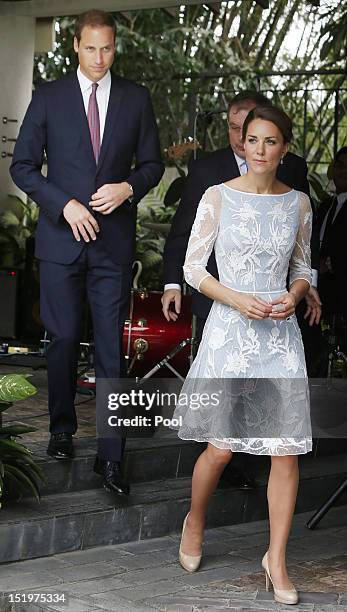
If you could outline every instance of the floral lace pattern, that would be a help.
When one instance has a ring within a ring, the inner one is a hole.
[[[308,383],[301,333],[294,315],[283,321],[248,319],[234,308],[215,301],[208,317],[199,349],[182,388],[182,394],[198,393],[222,381],[228,381],[227,390],[224,384],[224,399],[217,408],[201,406],[197,411],[177,405],[174,418],[182,417],[178,434],[181,438],[208,441],[222,448],[257,454],[298,454],[308,452],[312,445],[310,423]],[[209,274],[206,267],[211,251],[215,248],[220,283],[234,290],[258,295],[266,301],[270,301],[285,292],[288,272],[290,285],[298,278],[311,282],[310,243],[312,220],[311,204],[307,195],[294,190],[281,195],[252,194],[238,191],[221,184],[208,189],[200,202],[188,245],[184,269],[185,278],[190,285],[199,290],[202,282]],[[245,390],[250,380],[264,382],[251,397]],[[238,379],[238,392],[234,393],[235,384],[229,379]]]

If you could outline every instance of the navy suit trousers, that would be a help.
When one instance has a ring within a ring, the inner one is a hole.
[[[72,264],[61,264],[40,260],[40,302],[41,318],[51,339],[47,351],[47,359],[50,423],[50,433],[64,432],[75,433],[77,429],[76,411],[74,406],[76,387],[78,352],[82,329],[83,300],[87,297],[90,307],[93,325],[95,349],[95,368],[96,378],[117,378],[124,374],[124,367],[122,349],[122,339],[124,323],[127,316],[131,285],[131,265],[120,265],[111,261],[99,238],[86,244],[78,258]],[[115,432],[114,438],[98,438],[98,454],[101,459],[121,461],[124,444]]]

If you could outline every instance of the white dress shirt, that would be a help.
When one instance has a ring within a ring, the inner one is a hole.
[[[100,125],[100,144],[101,146],[104,131],[111,86],[111,75],[109,69],[106,74],[98,82],[98,87],[96,91],[96,96],[98,105]],[[89,99],[92,92],[92,87],[93,81],[89,80],[82,72],[79,65],[77,72],[77,76],[81,90],[86,114],[88,114],[88,109]]]

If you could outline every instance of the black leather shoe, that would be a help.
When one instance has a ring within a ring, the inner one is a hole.
[[[94,472],[95,472],[103,477],[103,486],[105,490],[109,492],[113,492],[122,495],[128,495],[130,490],[129,484],[125,480],[122,475],[120,462],[110,461],[106,460],[102,460],[96,457],[94,467]]]
[[[58,433],[56,434],[51,434],[51,435],[47,450],[47,454],[52,457],[59,460],[71,460],[74,456],[74,451],[73,447],[72,434],[68,433]]]
[[[256,487],[256,484],[254,478],[248,474],[242,469],[240,467],[232,466],[232,464],[228,464],[223,473],[222,477],[222,481],[228,485],[246,489],[252,489]]]

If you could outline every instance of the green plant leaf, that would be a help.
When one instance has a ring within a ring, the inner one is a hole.
[[[8,402],[22,400],[34,395],[37,393],[37,389],[27,380],[27,378],[19,374],[4,374],[0,376],[0,401]]]
[[[0,457],[4,453],[8,453],[18,455],[32,456],[32,452],[22,444],[17,442],[14,440],[0,439]]]
[[[5,425],[4,427],[0,427],[0,435],[4,434],[6,435],[15,436],[19,436],[27,433],[31,433],[37,431],[38,428],[24,425],[15,425],[7,426]]]
[[[28,475],[28,473],[23,467],[19,468],[12,465],[5,465],[5,480],[8,474],[10,474],[18,480],[21,485],[25,488],[27,488],[32,491],[35,497],[39,502],[40,498],[40,492],[36,482],[32,475]]]
[[[7,465],[13,465],[17,467],[22,467],[22,466],[26,467],[32,471],[37,477],[39,479],[43,482],[47,482],[46,476],[40,466],[36,463],[32,457],[25,457],[24,459],[20,457],[9,457],[5,459]]]

